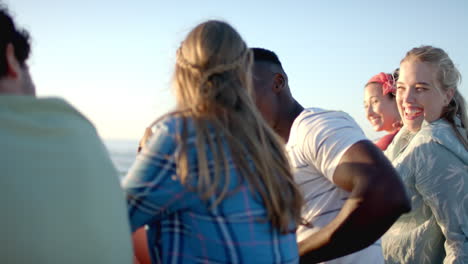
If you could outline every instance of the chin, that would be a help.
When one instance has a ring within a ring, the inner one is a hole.
[[[410,120],[405,118],[402,120],[404,124],[407,128],[409,131],[414,132],[418,132],[421,128],[423,121],[424,123],[424,118],[422,117],[418,117],[420,118]]]
[[[381,126],[374,126],[374,131],[379,132],[383,131],[383,127]]]

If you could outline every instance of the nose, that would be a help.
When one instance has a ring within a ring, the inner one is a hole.
[[[374,114],[375,113],[371,104],[369,104],[365,106],[365,111],[367,118],[368,118]]]
[[[404,103],[414,103],[415,99],[415,89],[411,88],[410,88],[398,93],[397,96],[399,93],[400,100]]]

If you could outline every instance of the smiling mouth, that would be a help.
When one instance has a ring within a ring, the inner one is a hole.
[[[405,108],[404,111],[404,115],[405,119],[409,120],[413,120],[423,115],[423,109],[421,108]]]
[[[372,124],[376,124],[380,122],[380,117],[376,117],[372,118],[369,118],[369,120],[371,123]]]

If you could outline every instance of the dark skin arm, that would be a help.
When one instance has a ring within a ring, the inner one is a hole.
[[[335,219],[321,230],[299,243],[299,249],[301,257],[300,263],[316,263],[340,257],[366,248],[382,236],[398,218],[402,214],[410,211],[410,202],[406,194],[403,184],[394,168],[382,152],[369,141],[365,140],[355,144],[346,151],[334,173],[333,178],[336,185],[351,193],[349,198]]]

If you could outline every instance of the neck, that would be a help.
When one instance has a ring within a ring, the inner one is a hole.
[[[402,121],[400,120],[396,120],[398,121],[393,122],[392,127],[385,130],[387,132],[391,134],[396,132],[400,130],[400,129],[403,125]]]
[[[293,99],[292,98],[292,103],[283,111],[278,122],[277,126],[275,128],[276,133],[281,136],[285,142],[287,142],[289,138],[291,128],[294,121],[297,117],[303,110],[304,109],[298,102]]]
[[[384,131],[388,133],[388,134],[392,134],[398,131],[400,129],[398,128],[394,128],[392,129],[388,129]]]
[[[8,79],[4,78],[5,79],[0,79],[0,95],[30,95],[35,96],[35,93],[28,93],[23,90],[21,86],[16,83],[18,82],[14,82]]]

